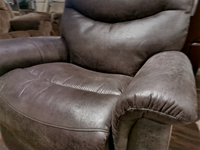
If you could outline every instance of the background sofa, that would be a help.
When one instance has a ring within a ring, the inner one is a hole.
[[[21,16],[17,16],[15,17],[11,9],[9,4],[5,1],[4,0],[0,0],[0,39],[6,39],[23,37],[40,36],[47,36],[54,35],[53,32],[54,34],[52,27],[50,17],[50,15],[45,13],[32,13]]]
[[[35,11],[38,12],[44,12],[51,15],[51,22],[54,33],[54,35],[59,36],[61,35],[60,31],[61,25],[61,19],[63,12],[65,4],[65,0],[36,0],[35,3]]]

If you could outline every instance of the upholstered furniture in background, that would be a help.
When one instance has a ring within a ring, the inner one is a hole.
[[[65,0],[52,0],[52,3],[50,9],[51,19],[52,23],[52,27],[54,31],[55,35],[60,36],[61,34],[61,20],[64,9],[65,4]]]
[[[35,11],[38,12],[44,12],[48,14],[50,14],[51,18],[51,22],[54,33],[54,35],[59,36],[61,35],[60,31],[61,25],[61,19],[64,9],[65,4],[65,0],[50,0],[52,1],[46,0],[35,0]]]
[[[45,13],[31,13],[26,15],[20,16],[15,17],[10,7],[10,5],[3,0],[0,0],[0,39],[6,39],[23,37],[40,36],[48,36],[53,35],[53,31],[50,18],[50,15]]]
[[[189,32],[184,46],[182,51],[188,56],[191,61],[193,68],[194,73],[195,75],[200,65],[200,3],[198,3],[198,6],[195,13],[191,18],[189,29]]]
[[[163,1],[157,0],[152,1],[148,0],[103,0],[99,1],[93,0],[67,0],[62,19],[62,37],[38,37],[1,40],[0,49],[0,121],[3,138],[9,149],[26,150],[149,150],[167,150],[169,144],[172,125],[189,124],[197,119],[197,106],[195,82],[191,64],[186,55],[181,52],[187,33],[192,8],[194,4],[194,0],[167,0]]]

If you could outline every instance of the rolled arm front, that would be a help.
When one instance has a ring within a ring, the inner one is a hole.
[[[45,63],[55,62],[60,61],[58,62],[63,62],[67,61],[68,56],[66,46],[62,38],[58,37],[52,37],[54,36],[50,37],[38,37],[20,38],[12,39],[0,40],[0,76],[14,69],[19,68],[29,67],[35,65]]]
[[[151,57],[143,66],[133,78],[132,81],[124,92],[113,110],[112,128],[114,140],[115,145],[118,146],[125,147],[128,139],[130,132],[134,125],[140,118],[144,118],[158,122],[162,124],[174,125],[179,124],[185,124],[194,122],[197,118],[197,101],[195,81],[194,76],[192,71],[192,67],[188,59],[183,53],[175,51],[170,51],[157,54]]]

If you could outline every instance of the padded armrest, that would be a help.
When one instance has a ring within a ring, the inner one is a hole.
[[[67,61],[67,56],[68,58],[66,47],[61,37],[30,37],[28,38],[20,38],[4,40],[0,40],[0,75],[2,75],[9,71],[14,69],[17,68],[22,68],[43,63],[47,63],[61,61]]]
[[[187,57],[183,53],[179,52],[172,51],[170,52],[163,52],[155,55],[149,59],[139,71],[134,78],[121,97],[116,106],[114,113],[114,118],[116,121],[120,119],[121,116],[126,114],[126,112],[134,112],[134,110],[138,110],[142,111],[141,117],[148,118],[156,121],[161,122],[168,124],[184,124],[191,123],[197,119],[197,101],[195,80],[193,74],[191,65]]]
[[[171,125],[180,124],[185,124],[193,122],[197,119],[197,101],[195,81],[191,65],[187,57],[183,53],[174,51],[169,51],[167,52],[162,52],[151,57],[143,66],[138,72],[132,80],[132,81],[124,92],[121,96],[115,107],[113,111],[112,123],[113,129],[112,127],[114,142],[116,147],[125,147],[124,143],[126,143],[131,130],[138,119],[143,118]]]

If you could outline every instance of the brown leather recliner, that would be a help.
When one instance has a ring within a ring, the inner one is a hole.
[[[180,51],[185,41],[190,17],[190,13],[193,5],[193,0],[167,0],[163,1],[157,0],[103,0],[99,1],[93,0],[67,0],[62,20],[62,37],[42,37],[22,38],[7,40],[0,40],[0,119],[2,134],[5,142],[9,149],[26,150],[123,150],[164,150],[168,149],[172,125],[178,125],[191,123],[197,119],[197,101],[194,77],[189,59]]]
[[[0,39],[7,39],[23,37],[40,36],[46,36],[53,35],[54,32],[53,31],[49,14],[41,13],[31,13],[26,15],[15,17],[8,3],[6,3],[6,0],[0,0]]]

